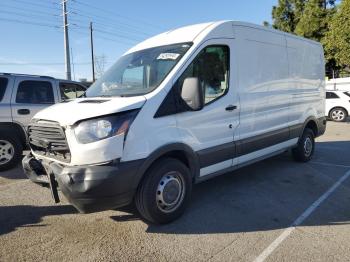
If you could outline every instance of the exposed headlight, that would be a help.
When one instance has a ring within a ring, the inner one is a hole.
[[[139,110],[134,110],[112,115],[88,120],[80,121],[74,129],[75,135],[79,143],[85,144],[98,141],[104,139],[114,136],[122,134],[126,134],[131,124],[135,118]]]

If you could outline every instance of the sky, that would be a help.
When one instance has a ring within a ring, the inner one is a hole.
[[[98,62],[97,71],[100,72],[107,69],[128,49],[139,42],[154,35],[183,26],[197,23],[222,20],[236,20],[261,24],[265,21],[271,22],[271,7],[276,4],[277,0],[252,0],[246,1],[230,0],[200,1],[178,0],[169,2],[157,0],[150,1],[118,0],[67,0],[70,48],[72,53],[72,78],[78,80],[83,78],[92,80],[89,22],[93,21],[94,35],[94,52]],[[1,28],[0,47],[0,72],[24,73],[28,74],[47,75],[59,78],[65,78],[62,11],[60,4],[61,0],[0,0],[0,24]]]

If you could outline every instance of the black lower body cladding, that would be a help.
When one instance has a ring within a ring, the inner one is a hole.
[[[87,213],[101,211],[115,208],[127,205],[131,203],[133,199],[139,180],[136,176],[138,169],[143,161],[141,160],[125,162],[117,165],[86,166],[74,167],[63,166],[53,162],[49,163],[45,163],[45,169],[39,161],[34,159],[30,154],[23,159],[23,164],[24,170],[29,179],[36,183],[44,185],[48,183],[46,174],[39,173],[39,170],[50,170],[54,175],[60,190],[70,203],[82,213]]]
[[[326,117],[322,117],[317,119],[318,133],[316,136],[316,137],[320,136],[324,134],[326,130],[327,119]]]

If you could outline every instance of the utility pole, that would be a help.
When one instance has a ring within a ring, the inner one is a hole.
[[[92,79],[94,83],[95,81],[95,68],[94,53],[93,36],[93,24],[94,23],[90,22],[90,37],[91,51],[92,67]]]
[[[63,17],[63,21],[64,25],[63,24],[64,34],[64,44],[65,58],[65,62],[66,76],[67,80],[71,80],[71,71],[70,56],[69,39],[68,30],[68,26],[67,11],[66,2],[69,0],[62,0]]]

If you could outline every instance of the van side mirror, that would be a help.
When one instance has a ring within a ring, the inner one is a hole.
[[[196,77],[189,77],[184,80],[182,87],[181,96],[181,97],[192,110],[197,111],[202,109],[204,105],[204,98],[202,89],[200,83],[199,79]]]

